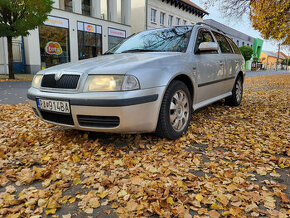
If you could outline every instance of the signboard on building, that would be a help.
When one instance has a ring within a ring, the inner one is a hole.
[[[61,46],[58,42],[49,41],[46,45],[45,47],[45,51],[47,54],[56,55],[61,55],[63,52]]]
[[[110,28],[108,28],[108,34],[109,36],[113,36],[117,37],[126,38],[126,31],[116,29]]]
[[[67,19],[60,18],[52,16],[48,16],[47,20],[43,23],[46,25],[57,27],[65,28],[69,28],[69,23]]]
[[[80,31],[91,32],[93,33],[102,34],[102,30],[101,26],[96,25],[82,22],[78,22],[77,24],[79,32]]]

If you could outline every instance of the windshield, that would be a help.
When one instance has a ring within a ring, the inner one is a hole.
[[[152,30],[143,32],[133,35],[127,39],[106,52],[106,54],[111,54],[131,52],[185,52],[191,35],[192,26],[184,26],[180,27],[171,28]]]

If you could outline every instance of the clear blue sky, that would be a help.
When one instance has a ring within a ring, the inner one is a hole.
[[[206,19],[212,19],[224,24],[225,25],[232,27],[232,28],[244,33],[255,38],[260,38],[264,40],[263,49],[263,50],[277,52],[278,48],[273,41],[265,40],[262,38],[259,32],[253,29],[248,16],[245,15],[243,18],[238,20],[234,18],[224,18],[221,12],[219,11],[218,6],[215,6],[205,10],[210,13],[203,18]],[[204,5],[201,3],[205,1],[203,0],[190,0],[204,9]]]

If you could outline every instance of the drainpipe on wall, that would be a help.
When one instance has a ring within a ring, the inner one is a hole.
[[[4,70],[4,74],[8,74],[7,70],[6,55],[5,40],[4,36],[3,38],[2,36],[2,40],[3,52],[3,62]]]
[[[146,0],[145,6],[146,10],[146,11],[145,14],[146,12],[145,25],[145,30],[147,30],[148,26],[148,0]]]
[[[21,45],[22,55],[22,62],[24,67],[24,71],[26,74],[26,60],[25,51],[24,42],[24,38],[25,37],[21,36],[21,41],[22,41]]]

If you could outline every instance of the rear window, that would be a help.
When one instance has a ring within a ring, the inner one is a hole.
[[[228,37],[226,37],[227,41],[229,42],[233,49],[235,54],[241,54],[239,49],[235,43]]]
[[[216,32],[213,32],[214,35],[221,49],[221,52],[224,53],[233,53],[233,52],[230,45],[227,41],[225,37],[223,35]]]

